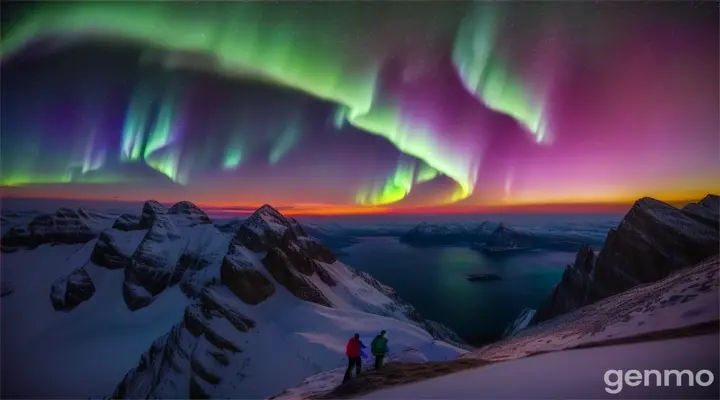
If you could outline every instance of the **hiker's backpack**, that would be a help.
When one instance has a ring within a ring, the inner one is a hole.
[[[371,343],[371,350],[373,354],[382,354],[386,353],[386,344],[387,340],[380,336],[376,336]]]

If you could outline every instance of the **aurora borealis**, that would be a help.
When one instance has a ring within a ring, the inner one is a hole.
[[[277,204],[365,210],[427,206],[456,208],[499,205],[628,201],[646,195],[672,200],[694,198],[720,189],[718,94],[718,3],[501,3],[443,2],[61,2],[3,5],[2,72],[2,186],[6,195],[175,200],[183,198],[202,204],[231,205]]]

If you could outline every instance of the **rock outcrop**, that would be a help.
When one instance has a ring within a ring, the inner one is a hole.
[[[503,337],[509,337],[528,326],[530,322],[536,311],[536,310],[528,308],[524,308],[520,313],[516,319],[506,329],[503,334]]]
[[[261,207],[246,220],[238,230],[234,238],[243,246],[254,252],[266,251],[270,248],[278,244],[288,229],[295,232],[297,236],[307,236],[303,229],[296,220],[290,218],[286,218],[270,205],[266,204]]]
[[[185,219],[193,224],[210,224],[211,220],[206,213],[194,204],[188,201],[182,201],[177,203],[172,206],[167,210],[167,214],[175,214],[184,215],[186,218]]]
[[[243,224],[245,220],[236,217],[224,223],[219,223],[215,225],[219,231],[223,232],[223,233],[235,235],[240,228]]]
[[[8,252],[23,248],[34,248],[43,244],[51,243],[58,244],[74,244],[87,242],[98,236],[98,232],[91,228],[88,214],[83,212],[84,216],[79,212],[66,208],[61,208],[54,214],[46,214],[35,217],[26,227],[16,226],[9,229],[2,238],[2,250]]]
[[[220,279],[223,284],[229,288],[232,293],[244,302],[248,304],[255,305],[260,303],[272,296],[275,292],[275,287],[263,273],[254,268],[254,264],[246,254],[247,249],[240,245],[237,239],[233,239],[230,244],[228,253],[223,260]]]
[[[300,299],[332,307],[330,302],[314,284],[311,279],[315,274],[326,284],[331,286],[336,283],[319,263],[333,263],[337,260],[331,251],[315,240],[309,237],[297,221],[282,215],[269,205],[264,205],[255,212],[238,230],[230,245],[228,253],[223,262],[221,280],[237,296],[248,304],[257,304],[272,296],[275,291],[274,286],[264,273],[253,268],[253,264],[248,257],[248,251],[267,252],[261,263],[275,281],[283,286]]]
[[[267,255],[263,260],[263,264],[270,273],[276,282],[283,286],[299,299],[323,305],[328,307],[332,307],[332,303],[324,295],[312,282],[309,278],[316,272],[311,260],[307,259],[303,259],[294,263],[288,255],[280,249],[276,247],[268,251]]]
[[[149,229],[153,224],[157,216],[167,213],[167,208],[158,202],[154,200],[149,200],[144,203],[139,221],[139,229]]]
[[[162,214],[158,214],[154,216],[152,225],[135,251],[130,262],[125,268],[125,278],[123,286],[123,296],[128,307],[133,311],[146,306],[152,302],[157,295],[170,285],[171,279],[180,256],[178,249],[183,244],[181,236],[169,216]]]
[[[50,296],[53,307],[59,311],[69,311],[73,309],[83,302],[88,300],[95,294],[95,287],[90,277],[83,266],[74,270],[69,276],[60,279],[53,283]]]
[[[560,281],[553,289],[548,299],[540,306],[530,324],[534,324],[555,317],[640,285],[658,281],[681,269],[694,265],[703,260],[718,253],[720,214],[718,207],[718,196],[709,195],[701,201],[680,209],[651,198],[638,199],[616,228],[608,233],[605,246],[596,257],[590,247],[583,247],[578,254],[574,263],[566,268]]]
[[[116,388],[113,398],[144,398],[149,389],[161,395],[164,391],[162,378],[178,374],[186,376],[182,388],[174,387],[170,389],[187,393],[187,398],[208,398],[216,385],[222,384],[227,377],[223,374],[227,370],[235,370],[242,367],[235,356],[243,352],[242,335],[252,331],[256,324],[254,320],[238,311],[233,299],[224,296],[211,288],[205,288],[198,302],[187,307],[182,322],[173,327],[169,333],[155,341],[147,352],[142,355],[139,365],[128,373]],[[148,374],[158,378],[148,383],[149,387],[145,384]]]
[[[140,224],[140,217],[135,215],[125,213],[127,214],[123,214],[116,219],[112,227],[114,229],[122,231],[132,231],[139,230],[143,229]]]
[[[128,235],[123,231],[118,231],[114,229],[110,229],[101,233],[95,246],[91,254],[91,259],[96,265],[111,269],[119,269],[124,268],[130,264],[133,252],[139,243],[134,235]]]

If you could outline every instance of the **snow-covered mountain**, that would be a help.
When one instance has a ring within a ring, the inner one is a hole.
[[[263,206],[236,228],[222,233],[193,203],[181,202],[169,208],[148,200],[139,216],[124,214],[82,237],[75,235],[77,224],[53,224],[53,235],[42,236],[45,244],[32,249],[15,246],[16,251],[3,254],[2,351],[2,397],[98,397],[111,395],[128,398],[164,397],[179,398],[211,397],[260,398],[299,384],[304,377],[345,365],[344,348],[346,340],[357,331],[368,342],[380,329],[389,331],[392,354],[414,354],[423,359],[435,361],[453,359],[470,349],[450,329],[424,318],[388,286],[337,261],[336,256],[292,218],[285,217],[269,205]],[[86,216],[71,216],[86,225]],[[7,237],[16,244],[15,234]],[[39,245],[37,239],[28,247]]]
[[[535,250],[568,251],[577,251],[582,245],[588,241],[588,237],[572,232],[543,231],[510,226],[504,223],[486,221],[478,224],[431,224],[423,222],[400,237],[400,242],[416,246],[468,246],[488,254],[498,255]]]
[[[98,236],[101,231],[113,224],[113,217],[89,211],[82,206],[77,210],[66,208],[59,208],[55,214],[45,214],[36,216],[27,224],[18,224],[22,219],[22,215],[12,216],[4,216],[3,225],[11,225],[2,236],[2,252],[11,252],[23,248],[34,248],[46,243],[67,244],[84,243]]]
[[[553,289],[546,302],[539,307],[530,324],[534,324],[568,312],[639,285],[657,281],[680,269],[693,265],[706,258],[718,253],[718,244],[720,240],[720,201],[717,195],[709,195],[697,203],[692,203],[681,209],[651,198],[637,200],[616,228],[608,233],[605,246],[597,255],[591,247],[585,246],[578,252],[575,262],[566,268],[560,281]]]
[[[423,222],[418,225],[400,237],[401,242],[413,245],[422,246],[463,245],[471,245],[478,242],[485,242],[500,225],[492,222],[484,222],[477,224],[432,224]]]

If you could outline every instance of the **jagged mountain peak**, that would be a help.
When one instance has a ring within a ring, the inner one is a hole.
[[[495,228],[494,232],[502,233],[503,232],[515,232],[518,230],[517,229],[502,222],[499,222]]]
[[[143,210],[148,209],[152,209],[160,211],[166,211],[166,207],[159,202],[153,199],[149,199],[144,202],[143,206]]]
[[[203,224],[210,224],[211,222],[210,218],[203,210],[193,203],[189,201],[180,201],[172,206],[167,210],[167,214],[172,215],[180,215],[186,218],[190,223]]]
[[[61,207],[56,211],[55,216],[59,218],[80,218],[80,216],[78,212],[69,208],[63,207]]]
[[[682,237],[689,241],[694,242],[709,237],[716,237],[718,229],[717,221],[713,226],[704,224],[700,224],[696,221],[687,217],[692,217],[686,210],[680,209],[661,201],[649,197],[645,197],[635,202],[631,209],[622,220],[618,229],[625,228],[639,231],[649,234],[649,231],[656,231],[663,229],[671,232],[679,238]],[[694,203],[696,207],[702,207],[698,203]],[[712,218],[717,220],[717,213]]]
[[[431,224],[427,222],[424,221],[420,223],[413,229],[420,229],[425,228],[431,226]]]
[[[283,215],[275,208],[267,204],[259,208],[247,219],[244,222],[237,232],[234,239],[252,251],[267,251],[272,247],[277,245],[284,240],[286,241],[291,238],[306,237],[307,235],[305,231],[295,219]]]
[[[271,205],[266,203],[259,207],[255,212],[255,213],[266,214],[283,216],[284,217],[276,208]]]
[[[634,202],[633,207],[647,208],[662,207],[672,207],[672,206],[664,202],[651,197],[646,196],[639,199]]]
[[[248,219],[248,221],[256,221],[260,220],[265,222],[269,224],[279,224],[284,226],[288,226],[290,222],[290,219],[286,217],[279,211],[270,205],[266,204],[257,209]]]
[[[167,212],[167,208],[163,205],[155,200],[149,200],[144,203],[141,214],[139,222],[139,229],[149,229],[152,225],[157,215],[161,214],[165,214]]]
[[[193,203],[189,201],[183,200],[185,201],[180,201],[171,206],[166,213],[172,214],[187,213],[199,212],[203,212],[198,206]]]
[[[715,194],[709,194],[703,198],[703,199],[698,203],[706,207],[711,208],[717,211],[720,209],[720,196]]]

